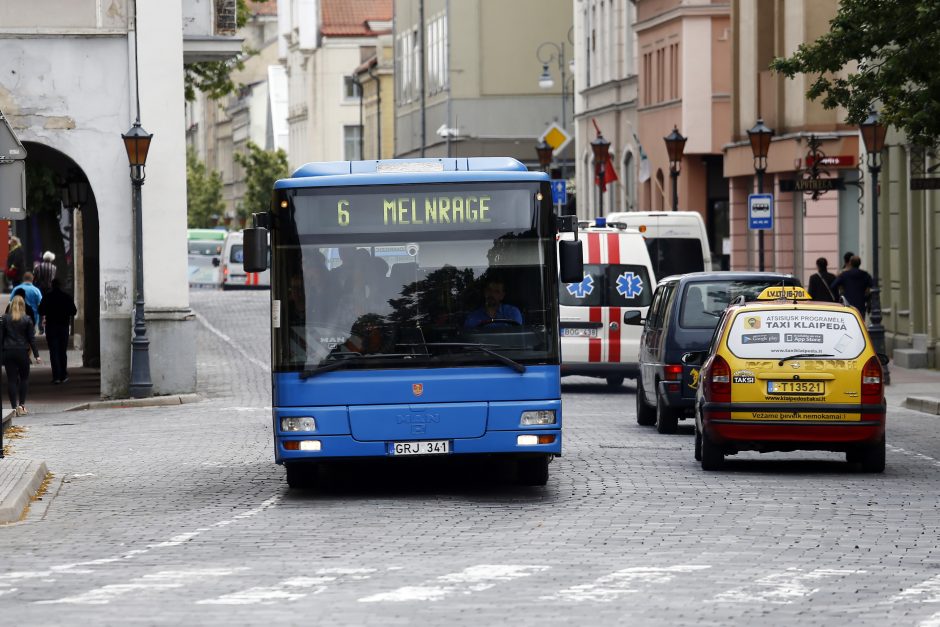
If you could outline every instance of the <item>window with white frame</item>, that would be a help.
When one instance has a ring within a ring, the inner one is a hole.
[[[433,94],[446,90],[448,86],[447,32],[446,14],[441,13],[426,23],[426,43],[428,52],[427,59],[427,71],[428,93]]]
[[[362,127],[358,125],[347,125],[343,127],[344,133],[344,159],[349,161],[362,160],[361,149]]]
[[[349,100],[358,100],[361,96],[361,85],[358,81],[355,76],[344,76],[344,99]]]

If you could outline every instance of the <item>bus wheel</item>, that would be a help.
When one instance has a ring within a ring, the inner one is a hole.
[[[548,478],[548,474],[549,456],[542,456],[540,457],[517,460],[517,480],[520,485],[531,486],[542,486],[546,485]]]
[[[607,376],[606,379],[607,385],[611,387],[618,387],[622,385],[624,381],[624,377],[620,376]]]
[[[285,464],[287,483],[290,489],[299,490],[316,488],[318,475],[318,468],[316,464],[310,463],[293,462]]]

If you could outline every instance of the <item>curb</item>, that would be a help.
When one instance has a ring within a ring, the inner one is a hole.
[[[934,415],[940,415],[940,398],[914,396],[910,396],[901,404],[906,408]]]
[[[19,520],[30,501],[31,497],[35,494],[45,478],[48,472],[45,462],[41,461],[30,461],[26,463],[26,467],[14,484],[12,488],[0,504],[0,524],[15,522]]]
[[[99,409],[110,409],[127,408],[168,406],[185,404],[199,401],[203,399],[197,394],[185,394],[181,395],[160,396],[148,398],[136,399],[121,399],[91,402],[78,405],[69,408],[64,411],[75,411]]]

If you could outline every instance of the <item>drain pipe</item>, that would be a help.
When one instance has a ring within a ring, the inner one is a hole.
[[[374,72],[375,65],[370,65],[367,70],[368,75],[371,77],[376,87],[376,160],[382,159],[382,135],[381,84],[378,77]]]

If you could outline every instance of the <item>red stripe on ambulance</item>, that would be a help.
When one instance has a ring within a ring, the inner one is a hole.
[[[602,350],[602,339],[599,337],[589,339],[588,362],[600,362]],[[602,307],[590,307],[589,316],[589,321],[603,324]],[[598,336],[603,335],[603,328],[598,328]]]

